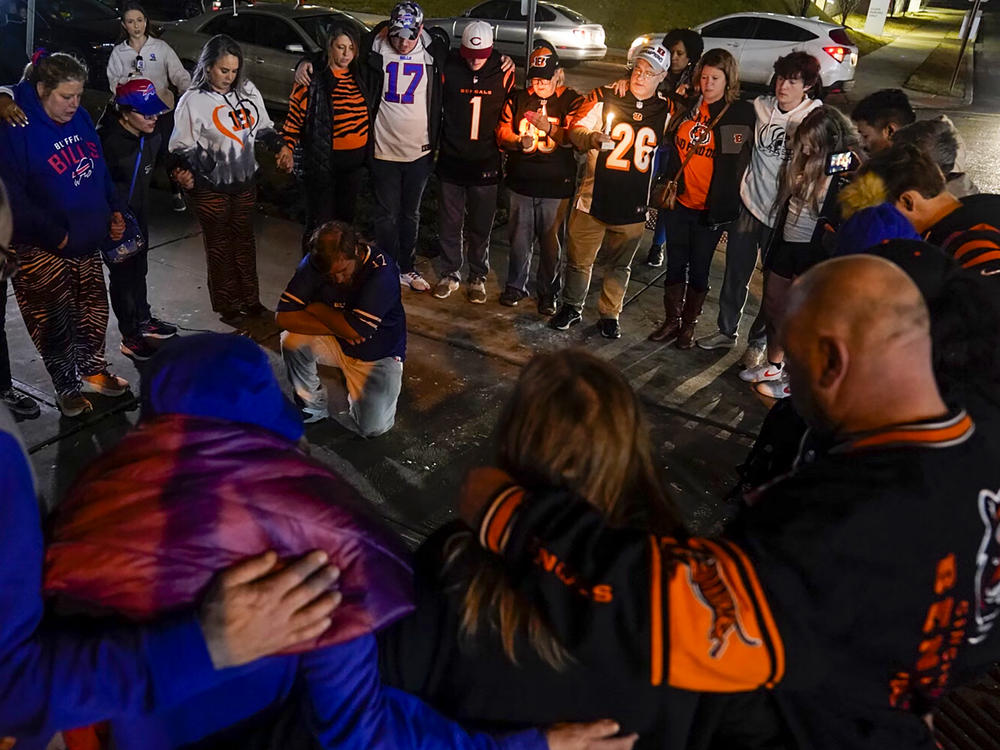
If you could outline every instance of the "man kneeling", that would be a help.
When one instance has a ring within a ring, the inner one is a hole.
[[[402,377],[406,335],[405,314],[402,306],[396,261],[359,240],[350,226],[343,222],[327,222],[313,233],[310,252],[303,259],[277,305],[276,323],[282,328],[281,348],[290,381],[303,408],[305,422],[315,422],[329,417],[327,392],[317,373],[318,363],[338,367],[346,377],[349,411],[336,417],[342,425],[366,438],[386,433],[393,426]]]

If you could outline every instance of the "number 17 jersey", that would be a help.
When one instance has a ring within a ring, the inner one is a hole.
[[[433,57],[422,43],[427,34],[421,34],[421,40],[413,51],[406,55],[400,55],[393,49],[387,38],[381,35],[374,40],[373,50],[381,55],[383,62],[383,89],[374,123],[374,155],[376,159],[397,162],[412,162],[431,152],[429,117],[430,76],[433,69]]]
[[[581,128],[587,131],[605,131],[613,141],[613,148],[589,151],[587,169],[578,190],[575,206],[606,224],[625,225],[644,221],[653,173],[653,161],[656,149],[660,146],[672,105],[670,101],[658,94],[646,100],[637,100],[630,91],[618,98],[610,85],[593,90],[579,108],[573,128]]]

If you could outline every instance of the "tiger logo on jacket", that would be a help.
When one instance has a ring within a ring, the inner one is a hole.
[[[719,658],[725,650],[730,638],[734,633],[746,644],[752,646],[761,646],[761,640],[748,635],[740,619],[736,601],[714,557],[692,556],[688,563],[688,576],[691,589],[704,606],[709,609],[712,615],[711,624],[708,635],[710,643],[709,655],[714,659]]]
[[[976,558],[977,569],[975,579],[975,610],[974,614],[975,634],[970,636],[968,640],[972,644],[980,643],[989,633],[1000,611],[1000,494],[987,490],[982,490],[979,495],[979,511],[985,527],[983,536]]]

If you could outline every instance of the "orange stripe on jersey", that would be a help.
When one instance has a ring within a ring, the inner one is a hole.
[[[498,554],[502,553],[503,549],[509,536],[509,527],[517,509],[523,502],[525,498],[525,492],[523,488],[514,486],[505,490],[492,502],[483,521],[480,531],[480,543],[486,548]]]
[[[995,241],[979,239],[967,242],[963,244],[955,251],[953,255],[955,259],[960,261],[962,257],[976,250],[983,249],[997,249],[997,245]],[[992,231],[997,232],[994,228]]]
[[[920,425],[914,425],[885,431],[854,441],[849,447],[853,449],[884,446],[897,443],[908,444],[934,444],[944,446],[950,445],[968,438],[974,430],[974,423],[967,413],[961,412],[953,421],[944,424],[938,423],[924,426]]]
[[[968,261],[961,264],[964,268],[971,268],[991,261],[1000,259],[1000,250],[994,250],[978,256]]]
[[[682,545],[671,539],[662,539],[661,543],[670,571],[667,587],[669,622],[668,682],[671,686],[696,691],[730,692],[754,689],[775,684],[784,673],[783,645],[767,603],[749,560],[740,553],[731,554],[726,547],[703,539],[689,539]]]
[[[662,610],[662,569],[661,554],[658,539],[650,534],[651,573],[650,578],[650,681],[653,686],[661,686],[663,679],[663,633]]]

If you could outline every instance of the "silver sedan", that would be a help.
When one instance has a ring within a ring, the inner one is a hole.
[[[535,42],[547,42],[557,53],[562,61],[571,62],[603,59],[607,51],[605,43],[605,32],[602,26],[591,22],[580,14],[565,6],[547,2],[538,2],[535,18]],[[464,27],[473,21],[482,20],[492,25],[496,50],[519,59],[525,56],[525,45],[527,30],[526,15],[522,14],[520,0],[487,0],[457,17],[445,18],[427,18],[424,26],[440,26],[448,32],[454,47],[459,46]]]

